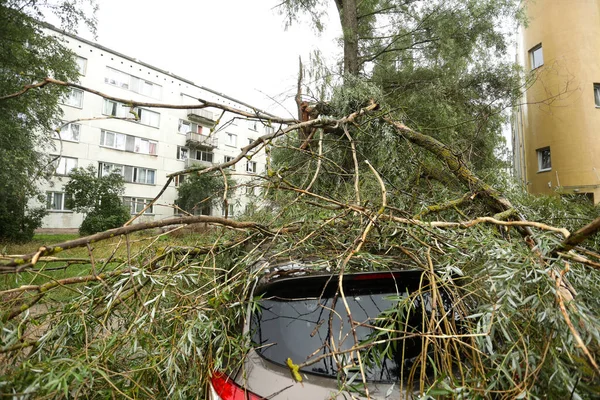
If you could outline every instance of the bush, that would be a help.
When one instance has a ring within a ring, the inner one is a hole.
[[[91,212],[86,216],[79,229],[79,233],[82,235],[88,235],[122,226],[130,217],[128,210],[122,206],[120,208],[116,208],[111,212],[105,211]]]
[[[76,212],[84,212],[86,216],[79,230],[81,235],[87,235],[118,227],[124,224],[130,217],[128,208],[122,204],[121,199],[124,189],[124,181],[121,175],[113,173],[99,177],[96,170],[92,165],[87,168],[76,168],[70,174],[70,180],[65,186],[65,192],[67,196],[67,205]]]
[[[13,201],[5,201],[0,207],[1,210],[0,215],[0,240],[6,240],[12,242],[21,243],[31,241],[33,237],[35,229],[39,228],[42,224],[42,219],[48,212],[43,208],[35,208],[31,209],[22,203],[13,199]]]

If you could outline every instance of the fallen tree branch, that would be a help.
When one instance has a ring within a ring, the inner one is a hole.
[[[581,228],[574,233],[570,236],[565,239],[557,248],[552,251],[553,256],[559,252],[567,252],[574,248],[596,233],[600,230],[600,216],[590,223]]]
[[[215,108],[242,116],[251,119],[257,119],[284,124],[296,123],[298,120],[280,118],[262,111],[254,109],[254,113],[248,112],[219,103],[204,100],[199,98],[200,104],[182,105],[144,102],[112,96],[107,94],[76,83],[62,81],[47,77],[41,81],[30,85],[25,85],[23,89],[14,93],[0,97],[0,100],[5,100],[23,95],[30,90],[43,87],[50,84],[67,87],[73,87],[126,105],[130,107],[140,107],[170,109],[192,109]]]
[[[432,153],[445,163],[454,176],[473,193],[479,193],[493,209],[496,213],[505,211],[513,208],[509,200],[504,197],[494,188],[480,179],[467,167],[460,157],[454,154],[451,148],[441,142],[430,136],[423,134],[412,129],[400,122],[392,120],[388,117],[384,117],[383,120],[393,126],[399,135],[414,143]]]
[[[474,199],[477,194],[469,193],[469,192],[458,199],[452,200],[442,204],[437,204],[429,206],[424,210],[414,216],[413,219],[420,220],[422,217],[431,213],[435,213],[443,211],[463,204]]]
[[[386,220],[408,225],[413,225],[425,227],[444,228],[469,228],[482,223],[489,223],[504,226],[512,226],[528,228],[535,227],[540,229],[559,233],[566,237],[570,237],[570,232],[564,228],[559,228],[538,222],[528,221],[522,219],[515,221],[506,221],[497,219],[493,217],[480,217],[469,221],[461,222],[433,221],[422,221],[410,218],[397,217],[389,214],[382,214],[379,218]],[[365,207],[343,203],[330,198],[300,189],[295,187],[289,182],[284,180],[283,182],[288,186],[280,185],[281,189],[294,191],[308,195],[335,205],[341,208],[347,208],[367,215],[372,211]],[[509,209],[504,212],[512,212],[512,209]]]
[[[5,263],[0,263],[0,271],[5,270],[10,270],[14,272],[19,272],[34,265],[42,257],[54,255],[65,250],[85,246],[90,243],[122,235],[169,225],[186,225],[198,223],[216,224],[236,229],[254,229],[269,235],[273,235],[276,233],[271,231],[266,227],[253,222],[244,222],[236,221],[219,217],[207,216],[195,216],[189,217],[181,217],[143,223],[116,228],[88,236],[49,246],[43,246],[37,252],[14,258]],[[280,228],[277,232],[286,232],[288,228]]]

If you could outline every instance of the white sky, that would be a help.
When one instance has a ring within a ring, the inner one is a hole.
[[[287,116],[286,111],[277,105],[276,101],[283,102],[288,110],[295,116],[293,97],[295,95],[299,55],[306,63],[312,50],[319,49],[333,62],[341,53],[336,40],[342,30],[334,8],[330,12],[325,31],[318,37],[307,23],[295,24],[286,31],[284,18],[272,8],[280,2],[276,0],[251,1],[247,0],[169,0],[96,0],[99,5],[97,42],[106,47],[193,81],[198,85],[207,87],[282,116]],[[90,35],[82,31],[81,35],[91,40]]]

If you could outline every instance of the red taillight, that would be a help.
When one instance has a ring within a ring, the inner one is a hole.
[[[373,273],[359,274],[352,276],[352,280],[370,280],[383,279],[398,278],[402,275],[397,273],[389,272],[381,272],[379,273]]]
[[[214,390],[219,397],[223,400],[262,400],[264,399],[240,387],[231,379],[226,375],[219,372],[214,372],[211,378],[211,383]]]

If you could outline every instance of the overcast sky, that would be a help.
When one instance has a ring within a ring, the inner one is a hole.
[[[270,97],[282,102],[295,114],[293,100],[298,70],[298,55],[306,61],[313,50],[320,49],[333,62],[341,52],[336,43],[341,31],[335,8],[330,11],[325,31],[319,36],[312,31],[308,23],[296,24],[286,31],[284,18],[272,8],[280,2],[276,0],[251,1],[247,0],[96,0],[99,5],[97,43],[188,79],[199,85],[208,87],[283,116],[285,112]],[[90,38],[85,32],[81,32],[82,36]]]

